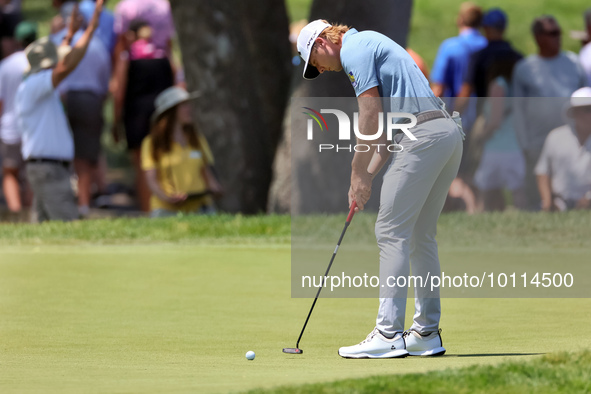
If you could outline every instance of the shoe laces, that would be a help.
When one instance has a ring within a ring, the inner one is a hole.
[[[376,328],[374,328],[374,330],[367,335],[366,339],[361,342],[360,345],[370,341],[374,338],[373,337],[379,333],[379,331],[376,326]]]

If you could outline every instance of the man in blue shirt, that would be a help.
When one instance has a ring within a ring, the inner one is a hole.
[[[434,64],[431,75],[432,88],[435,95],[443,98],[450,109],[461,111],[465,129],[470,130],[476,118],[476,102],[472,100],[468,102],[464,100],[455,100],[454,98],[460,96],[462,85],[468,70],[471,55],[485,47],[488,41],[477,31],[482,19],[482,9],[472,2],[463,2],[457,18],[457,24],[460,35],[446,39],[440,46]],[[470,185],[470,161],[465,159],[470,155],[465,155],[460,166],[459,172],[461,176],[456,179],[452,190],[457,191],[449,196],[462,198],[468,212],[472,213],[476,210],[475,195]],[[469,140],[465,144],[469,147]],[[471,133],[467,132],[469,138]]]
[[[459,35],[445,40],[439,48],[431,74],[431,80],[433,84],[433,91],[436,96],[441,97],[457,97],[459,93],[467,71],[470,58],[470,55],[484,48],[487,44],[487,40],[478,31],[482,18],[482,12],[481,8],[470,2],[466,2],[461,5],[457,21],[459,29]]]
[[[115,19],[113,13],[109,10],[105,9],[101,14],[99,21],[99,26],[95,34],[105,46],[109,55],[112,55],[117,41],[117,36],[114,31],[114,23]],[[96,0],[82,0],[79,5],[79,10],[86,20],[90,20],[96,6]]]
[[[426,79],[410,56],[404,49],[384,35],[371,31],[361,32],[343,25],[332,25],[323,20],[316,20],[307,25],[301,32],[297,41],[298,50],[305,63],[303,78],[312,79],[325,71],[345,71],[358,97],[359,112],[358,129],[363,136],[371,137],[371,148],[367,151],[355,153],[352,163],[351,184],[348,196],[350,206],[355,202],[361,211],[370,198],[372,180],[390,158],[390,151],[378,147],[388,145],[386,133],[377,136],[380,112],[405,112],[414,114],[416,125],[409,128],[414,138],[400,133],[394,137],[404,150],[395,153],[384,177],[379,210],[375,231],[380,251],[380,282],[384,285],[380,292],[380,304],[375,328],[360,345],[339,348],[339,354],[346,358],[390,358],[411,355],[431,356],[445,353],[439,332],[440,308],[439,290],[415,285],[415,313],[410,330],[404,332],[407,284],[394,287],[388,286],[388,277],[408,277],[412,266],[413,275],[425,280],[429,276],[440,276],[440,270],[435,237],[436,225],[450,185],[457,173],[462,153],[462,134],[456,123],[442,108],[442,102],[434,96]],[[367,143],[368,138],[357,138],[357,144]]]

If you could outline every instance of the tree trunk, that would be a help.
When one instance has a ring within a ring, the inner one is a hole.
[[[347,194],[350,184],[350,177],[352,154],[343,153],[324,155],[315,150],[292,144],[292,139],[306,132],[306,117],[294,116],[291,122],[288,120],[284,122],[284,137],[279,147],[274,166],[274,182],[271,189],[269,210],[273,212],[290,212],[294,214],[317,212],[341,212],[347,208]],[[385,2],[380,0],[314,0],[309,20],[326,19],[331,23],[341,23],[361,30],[372,30],[380,32],[405,47],[411,14],[412,0],[394,0]],[[344,73],[326,72],[311,82],[301,79],[303,64],[297,71],[300,76],[293,98],[318,97],[355,97],[354,91],[348,78]],[[377,211],[382,178],[378,176],[373,182],[372,196],[366,208]],[[294,103],[293,113],[299,114],[301,108]],[[287,118],[292,114],[286,113]]]
[[[288,18],[284,2],[273,0],[226,0],[172,0],[171,4],[180,44],[188,89],[201,91],[202,95],[195,103],[196,122],[199,129],[208,139],[216,160],[216,168],[225,189],[225,196],[219,201],[220,209],[230,212],[257,213],[266,210],[275,152],[281,135],[284,112],[288,97],[291,72]]]

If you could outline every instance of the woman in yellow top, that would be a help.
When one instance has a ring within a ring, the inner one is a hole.
[[[155,105],[156,109],[152,118],[151,132],[142,142],[141,154],[142,168],[152,194],[150,201],[151,217],[175,216],[178,212],[191,213],[215,213],[211,194],[218,195],[222,193],[222,188],[212,171],[213,157],[206,140],[194,127],[189,101],[197,96],[179,87],[172,87],[165,90],[156,98]]]

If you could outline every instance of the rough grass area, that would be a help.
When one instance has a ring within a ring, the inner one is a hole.
[[[525,247],[552,247],[556,248],[591,247],[591,211],[575,211],[557,214],[547,213],[514,212],[480,214],[471,216],[464,213],[454,213],[442,214],[438,223],[437,239],[440,246],[490,248]],[[313,215],[294,218],[292,222],[292,235],[297,242],[334,243],[344,224],[346,213],[342,215]],[[365,212],[355,215],[346,235],[347,244],[363,243],[365,244],[375,242],[374,228],[376,213]]]
[[[164,242],[200,244],[215,242],[232,243],[251,243],[262,242],[267,244],[278,243],[289,244],[290,230],[290,217],[275,215],[262,216],[218,215],[216,216],[184,216],[162,219],[150,219],[146,218],[134,219],[129,218],[80,221],[67,223],[49,222],[40,225],[20,224],[0,224],[0,245],[13,245],[34,244],[41,245],[86,243],[99,244],[122,244]]]
[[[547,355],[535,360],[524,363],[510,362],[495,366],[475,366],[453,370],[448,370],[417,374],[376,376],[362,379],[349,379],[331,383],[284,387],[262,392],[267,393],[301,394],[306,393],[418,393],[539,393],[587,393],[591,391],[591,350],[572,353],[559,353]]]
[[[129,218],[70,222],[72,223],[50,222],[39,225],[21,224],[0,224],[0,245],[91,243],[98,244],[119,244],[165,242],[170,243],[190,243],[229,242],[238,241],[242,242],[289,243],[291,235],[296,242],[308,242],[316,244],[335,244],[342,229],[347,212],[337,215],[313,215],[297,217],[293,219],[286,215],[247,216],[226,214],[215,216],[181,216],[167,219]],[[506,248],[511,247],[550,247],[558,249],[591,247],[591,212],[583,211],[555,214],[515,212],[482,214],[470,216],[463,213],[443,214],[439,220],[437,240],[440,245],[446,247]],[[376,216],[375,212],[363,212],[355,215],[345,239],[347,244],[370,244],[375,242],[374,227]]]

